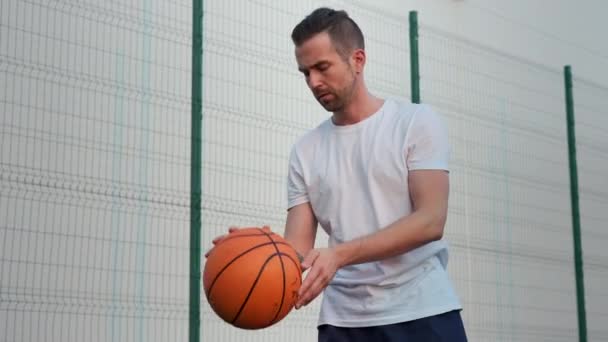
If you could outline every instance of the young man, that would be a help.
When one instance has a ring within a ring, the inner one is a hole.
[[[334,115],[299,139],[293,147],[289,162],[288,189],[288,210],[285,237],[305,257],[301,265],[309,271],[300,290],[297,308],[307,305],[323,291],[319,325],[319,341],[449,341],[454,342],[467,341],[460,314],[461,305],[446,272],[447,247],[442,238],[447,213],[449,186],[448,168],[449,150],[446,131],[437,115],[427,106],[377,98],[367,90],[364,79],[366,59],[363,36],[357,24],[343,11],[319,7],[293,29],[292,35],[298,67],[315,97],[322,107]],[[329,234],[328,248],[313,248],[318,224]]]
[[[298,67],[317,101],[328,111],[333,113],[332,117],[299,139],[293,147],[289,162],[288,189],[288,209],[285,237],[304,257],[301,266],[309,271],[300,289],[297,309],[307,304],[324,292],[319,321],[319,342],[418,341],[466,341],[466,335],[460,315],[461,305],[446,272],[448,255],[446,243],[441,240],[447,213],[449,186],[448,168],[449,150],[446,131],[437,115],[427,106],[377,98],[367,91],[363,75],[366,59],[363,36],[357,24],[343,11],[321,8],[314,11],[295,27],[292,33]],[[329,248],[313,248],[318,224],[329,234]]]

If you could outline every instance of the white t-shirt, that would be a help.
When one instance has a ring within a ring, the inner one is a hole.
[[[378,231],[413,211],[408,188],[408,171],[419,169],[437,169],[448,170],[449,148],[446,130],[437,114],[427,105],[412,104],[388,99],[378,111],[364,120],[352,125],[336,126],[330,118],[299,139],[292,149],[289,164],[288,189],[288,208],[309,202],[320,225],[329,235],[329,247]],[[379,261],[348,266],[338,270],[323,295],[319,323],[347,327],[372,326],[399,323],[462,308],[445,269],[447,262],[447,246],[444,240],[429,243],[402,255]]]

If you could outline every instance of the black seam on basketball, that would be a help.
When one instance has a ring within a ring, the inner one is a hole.
[[[287,257],[289,260],[293,262],[296,267],[296,269],[300,269],[299,265],[299,261],[297,261],[294,259],[288,254],[284,252],[280,252],[280,255]],[[298,278],[300,279],[300,283],[302,281],[301,276],[301,274],[298,274]]]
[[[283,256],[287,257],[290,261],[292,261],[295,266],[296,266],[296,270],[299,269],[298,264],[289,254],[282,252],[280,252],[279,255],[279,259],[283,260],[282,259]],[[272,324],[276,323],[278,315],[280,312],[282,308],[283,304],[283,301],[280,307],[279,306],[279,311],[275,316],[271,322],[271,324]],[[300,279],[300,284],[301,282],[301,274],[298,274],[298,278]]]
[[[266,266],[270,261],[273,258],[280,254],[276,253],[278,254],[273,254],[269,256],[260,269],[260,270],[248,293],[239,310],[236,315],[231,322],[233,324],[235,323],[244,309],[250,297]]]
[[[224,271],[239,258],[256,249],[262,247],[267,246],[273,244],[272,242],[267,242],[252,247],[249,249],[236,256],[230,261],[224,265],[224,266],[217,274],[206,292],[206,296],[209,297],[214,286],[216,282]],[[278,244],[287,245],[289,245],[283,242],[276,242]]]
[[[271,320],[271,323],[275,321],[280,313],[284,302],[286,287],[286,283],[285,266],[284,266],[282,258],[280,257],[281,253],[281,252],[277,246],[278,241],[277,243],[271,236],[271,234],[269,234],[260,229],[261,231],[265,233],[270,240],[271,240],[276,251],[279,256],[280,266],[281,264],[282,278],[282,290],[281,301],[277,311],[274,316]]]
[[[222,242],[238,238],[243,237],[262,236],[267,235],[265,234],[250,233],[246,234],[242,234],[234,235],[230,234],[220,241]]]

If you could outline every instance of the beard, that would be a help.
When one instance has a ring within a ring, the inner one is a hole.
[[[330,112],[334,112],[342,110],[345,106],[344,98],[332,91],[321,97],[317,98],[317,100],[326,111]]]
[[[354,72],[349,76],[351,76],[345,86],[337,90],[331,89],[321,92],[320,96],[315,96],[317,100],[326,111],[331,112],[338,112],[343,111],[350,102],[352,98],[354,92],[355,86],[355,77]]]

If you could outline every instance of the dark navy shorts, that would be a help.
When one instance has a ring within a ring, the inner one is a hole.
[[[430,342],[466,342],[467,340],[465,331],[459,309],[438,315],[401,323],[380,326],[351,328],[337,327],[325,324],[318,327],[318,342],[415,342],[419,341]]]

